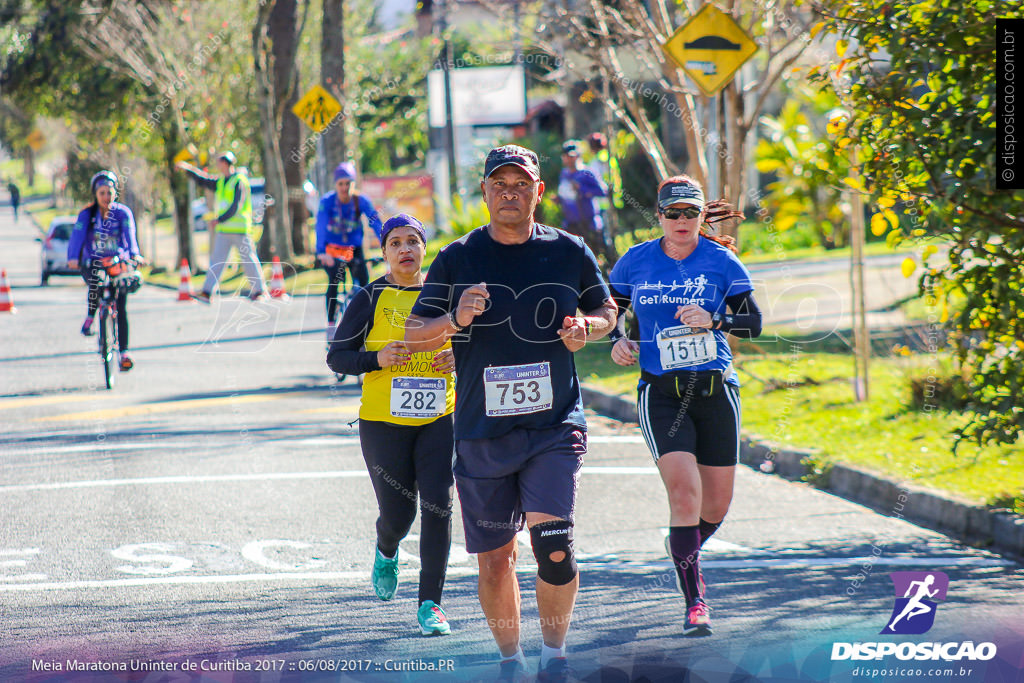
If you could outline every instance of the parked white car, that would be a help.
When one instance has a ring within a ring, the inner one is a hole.
[[[79,275],[80,271],[76,269],[69,269],[67,262],[67,251],[70,237],[77,219],[76,216],[67,215],[55,217],[51,222],[45,239],[39,238],[42,243],[41,258],[41,285],[47,285],[49,276],[54,275]]]

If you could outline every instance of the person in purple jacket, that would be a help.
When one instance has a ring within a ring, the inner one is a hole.
[[[562,209],[563,215],[562,229],[570,233],[581,236],[595,255],[608,255],[608,250],[603,235],[602,217],[596,205],[596,198],[606,196],[607,192],[599,179],[580,162],[581,144],[578,140],[568,140],[562,146],[562,165],[557,192],[557,200]]]
[[[105,170],[93,175],[90,185],[94,201],[80,212],[70,238],[67,255],[69,268],[81,268],[82,276],[88,286],[87,315],[81,329],[82,334],[88,336],[93,334],[91,328],[98,305],[101,271],[100,259],[117,256],[124,260],[130,260],[137,265],[146,262],[139,252],[134,216],[128,207],[115,201],[118,185],[115,173]],[[120,363],[122,371],[130,370],[134,364],[128,353],[129,330],[126,305],[127,293],[122,290],[117,299]]]
[[[337,292],[347,264],[355,286],[361,288],[368,284],[369,275],[362,249],[363,231],[362,216],[366,217],[369,226],[380,241],[382,225],[378,212],[369,199],[355,191],[356,170],[353,162],[341,162],[334,171],[335,191],[327,193],[320,201],[316,219],[316,257],[324,269],[328,279],[326,302],[328,328],[327,335],[328,340],[333,339],[338,312],[337,301]]]

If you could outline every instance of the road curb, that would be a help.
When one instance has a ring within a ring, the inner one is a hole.
[[[814,464],[816,451],[785,449],[752,435],[741,438],[740,457],[742,464],[759,471],[776,474],[790,480],[799,481],[868,507],[888,516],[902,518],[919,525],[950,535],[967,544],[983,548],[1019,559],[1024,558],[1024,518],[1011,513],[971,504],[925,488],[888,479],[854,466],[837,464],[818,470]],[[636,404],[621,396],[609,394],[592,386],[582,385],[582,393],[585,406],[603,415],[625,422],[638,422]]]

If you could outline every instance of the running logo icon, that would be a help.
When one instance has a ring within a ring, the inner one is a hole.
[[[916,635],[926,633],[933,625],[938,601],[945,600],[949,582],[948,576],[941,572],[907,572],[893,572],[889,575],[894,584],[896,597],[892,614],[886,626],[879,634]]]

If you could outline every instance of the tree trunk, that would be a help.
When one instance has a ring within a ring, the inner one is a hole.
[[[196,265],[190,214],[191,208],[189,204],[188,177],[175,167],[174,158],[185,144],[184,123],[180,116],[180,110],[176,108],[176,103],[171,102],[171,114],[165,117],[161,132],[164,142],[164,161],[172,195],[178,247],[177,266],[184,258],[194,272]]]
[[[345,133],[345,122],[349,112],[345,95],[344,28],[344,0],[323,0],[321,59],[321,85],[341,103],[342,111],[333,123],[323,134],[325,161],[325,168],[330,169],[348,158]],[[329,185],[329,179],[321,178],[324,187]]]
[[[277,0],[269,19],[269,33],[273,54],[274,86],[277,114],[281,124],[279,140],[279,147],[287,191],[278,201],[277,212],[288,214],[289,236],[293,253],[298,255],[306,253],[305,226],[307,214],[301,188],[305,172],[302,156],[293,153],[301,147],[301,132],[299,119],[291,113],[291,108],[298,99],[298,75],[295,64],[301,28],[297,22],[298,0]]]
[[[723,92],[726,109],[726,140],[729,146],[726,150],[729,163],[724,165],[723,188],[723,196],[740,211],[744,211],[748,199],[746,195],[747,143],[749,128],[745,123],[746,117],[744,97],[735,80],[727,85]],[[738,239],[739,221],[725,221],[721,233]]]
[[[264,246],[269,243],[272,255],[278,256],[283,262],[292,258],[290,219],[287,209],[287,189],[279,143],[280,121],[273,81],[273,60],[268,43],[268,26],[271,12],[278,3],[274,2],[260,7],[253,33],[253,54],[258,106],[261,126],[262,154],[267,194],[273,198],[275,206],[264,214]]]
[[[35,173],[34,152],[31,147],[26,147],[24,154],[24,173],[25,173],[28,185],[24,190],[25,194],[29,193],[30,189],[34,184],[35,178]]]
[[[288,188],[288,205],[290,213],[292,247],[294,254],[301,255],[307,253],[307,225],[308,211],[305,205],[303,187],[306,171],[303,157],[299,155],[292,155],[291,150],[298,149],[302,142],[302,134],[299,118],[286,114],[282,119],[280,145],[284,155],[283,161],[285,178]],[[298,101],[298,75],[294,74],[295,85],[292,96],[286,103],[286,112]]]

